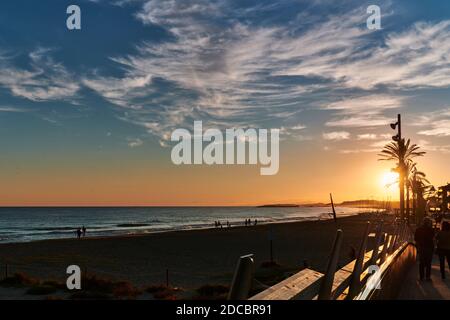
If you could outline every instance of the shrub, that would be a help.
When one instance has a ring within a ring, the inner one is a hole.
[[[26,286],[35,285],[39,283],[40,282],[36,279],[29,276],[24,273],[16,273],[12,276],[6,278],[0,281],[0,286],[9,287],[22,287]]]
[[[224,295],[228,294],[229,290],[229,286],[219,285],[212,285],[208,284],[202,286],[196,290],[201,296],[213,296]]]
[[[26,294],[33,295],[44,295],[51,294],[57,291],[57,290],[55,287],[47,285],[35,285],[31,287],[26,291]]]
[[[182,288],[178,288],[168,287],[164,285],[153,285],[146,288],[145,291],[152,294],[155,299],[164,300],[176,300],[177,298],[176,293],[184,290],[180,289]]]
[[[69,299],[78,300],[108,300],[112,299],[111,295],[110,295],[103,293],[93,292],[79,291],[77,292],[76,292],[69,297]]]
[[[131,299],[135,299],[136,297],[142,293],[142,292],[133,286],[128,282],[123,281],[121,282],[115,283],[114,286],[112,293],[113,293],[114,297]]]

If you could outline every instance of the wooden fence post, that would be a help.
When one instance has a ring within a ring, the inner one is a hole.
[[[341,245],[342,243],[343,233],[341,229],[337,229],[336,235],[327,267],[326,272],[322,280],[321,285],[319,291],[318,300],[332,300],[332,288],[335,274],[340,252]]]
[[[378,259],[379,247],[381,244],[383,233],[382,234],[383,221],[381,221],[378,226],[377,229],[375,237],[375,242],[373,250],[370,264],[375,266]]]
[[[360,291],[361,287],[361,283],[360,279],[364,262],[365,254],[367,245],[367,241],[370,228],[370,222],[367,222],[366,226],[360,246],[357,259],[356,259],[353,271],[351,277],[348,295],[347,294],[347,299],[350,299],[355,296]]]
[[[383,248],[380,255],[380,265],[384,262],[386,258],[387,252],[391,238],[392,236],[391,237],[388,233],[384,233],[383,242]]]
[[[403,241],[402,238],[403,240],[403,235],[404,225],[401,223],[400,222],[399,228],[397,240],[397,244],[396,242],[397,247],[400,247]]]
[[[404,223],[402,223],[402,228],[400,240],[400,245],[401,245],[405,242],[406,238],[406,224]]]
[[[251,288],[253,277],[254,267],[254,263],[253,254],[248,254],[250,255],[241,256],[238,261],[235,271],[230,289],[228,296],[228,300],[242,300],[247,299]]]
[[[412,232],[410,228],[411,228],[410,225],[406,225],[405,228],[406,229],[405,232],[405,241],[408,242],[412,241]]]
[[[395,250],[396,249],[396,245],[398,237],[399,226],[397,225],[396,224],[392,237],[390,245],[388,252],[388,254],[392,254]]]

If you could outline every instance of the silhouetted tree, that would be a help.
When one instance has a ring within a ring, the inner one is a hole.
[[[407,162],[418,156],[422,156],[426,153],[422,151],[418,151],[420,147],[415,144],[411,144],[410,139],[406,140],[402,139],[398,141],[391,142],[384,146],[384,147],[380,154],[379,153],[380,159],[378,160],[393,161],[391,160],[397,161],[397,167],[393,169],[399,174],[400,203],[400,210],[401,218],[405,218],[404,214],[405,194],[405,179],[407,175]]]
[[[419,213],[417,209],[419,206],[418,202],[423,200],[425,190],[429,187],[430,183],[426,178],[426,174],[423,172],[417,170],[417,164],[409,160],[406,165],[407,171],[406,187],[407,199],[407,212],[409,212],[410,199],[409,194],[410,189],[412,193],[412,211],[415,218],[415,222],[420,224],[423,217],[423,212]]]

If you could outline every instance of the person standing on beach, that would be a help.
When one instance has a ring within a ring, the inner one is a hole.
[[[430,219],[427,218],[423,220],[423,225],[416,229],[414,239],[416,244],[419,261],[419,270],[420,280],[423,280],[425,275],[427,281],[431,280],[431,267],[434,248],[434,231],[432,228],[432,223]]]
[[[80,228],[78,228],[76,232],[77,234],[77,238],[80,239],[81,237],[82,232]]]
[[[437,245],[437,252],[439,256],[440,266],[440,270],[442,279],[445,279],[445,261],[446,259],[450,270],[450,224],[447,220],[442,223],[441,231],[436,235]]]
[[[83,224],[82,231],[83,237],[87,236],[86,235],[86,228]]]

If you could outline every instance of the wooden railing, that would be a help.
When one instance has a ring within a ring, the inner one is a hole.
[[[382,221],[376,227],[375,233],[369,234],[371,226],[368,221],[357,254],[356,259],[337,270],[338,261],[341,249],[344,234],[342,230],[337,230],[325,273],[306,268],[273,286],[251,297],[248,297],[253,282],[254,266],[253,254],[240,257],[234,275],[228,297],[231,300],[240,300],[244,299],[257,300],[317,300],[371,299],[375,291],[380,289],[380,284],[385,276],[389,273],[390,268],[410,245],[411,237],[409,226],[405,223],[398,223],[392,227],[390,233],[386,231]],[[374,237],[374,245],[372,250],[367,251],[368,240],[370,236]]]

